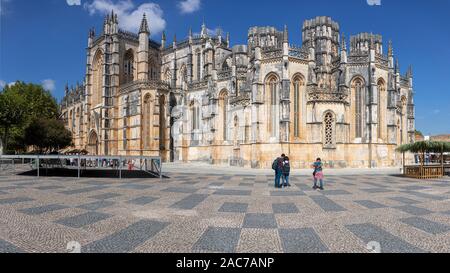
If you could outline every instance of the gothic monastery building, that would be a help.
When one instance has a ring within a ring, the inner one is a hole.
[[[400,145],[414,141],[415,118],[412,68],[402,76],[390,41],[386,53],[381,35],[362,33],[351,36],[349,48],[338,24],[328,17],[318,17],[304,22],[302,29],[302,44],[298,46],[290,45],[287,27],[280,31],[273,27],[253,27],[248,30],[248,44],[231,46],[229,36],[219,32],[211,36],[204,23],[200,34],[195,35],[190,31],[186,39],[168,44],[164,32],[160,43],[151,40],[148,25],[152,21],[144,16],[138,35],[119,29],[117,15],[112,13],[105,18],[102,35],[96,36],[94,30],[90,30],[88,39],[86,73],[83,83],[71,88],[67,87],[65,96],[61,104],[62,116],[72,133],[76,149],[86,149],[91,155],[132,155],[161,156],[164,161],[187,162],[197,161],[255,168],[270,168],[273,159],[282,153],[289,154],[293,168],[306,168],[319,156],[330,168],[400,166],[403,157],[394,150]]]

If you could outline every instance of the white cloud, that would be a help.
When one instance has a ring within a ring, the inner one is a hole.
[[[0,88],[2,88],[2,89],[6,86],[6,82],[2,80],[0,80]]]
[[[434,114],[439,114],[441,112],[440,109],[436,109],[434,110],[433,111]]]
[[[373,6],[380,6],[381,4],[381,0],[366,0],[368,5]]]
[[[183,0],[179,2],[178,3],[178,8],[180,9],[181,13],[185,14],[192,13],[199,10],[201,5],[201,1],[199,0]]]
[[[14,86],[14,85],[18,82],[12,82],[7,84],[9,88],[10,87]]]
[[[80,6],[81,4],[81,0],[66,0],[66,3],[70,6],[75,6],[73,5],[77,6]]]
[[[46,79],[42,81],[42,85],[45,90],[51,91],[51,92],[55,90],[55,81],[50,79]]]
[[[134,32],[138,31],[142,18],[143,14],[146,14],[151,34],[157,34],[166,28],[166,22],[163,17],[163,11],[158,4],[149,2],[142,4],[137,7],[135,5],[131,0],[121,0],[117,1],[107,0],[95,0],[90,3],[85,3],[84,8],[92,15],[98,14],[103,15],[109,14],[113,10],[118,15],[119,27],[125,30]]]

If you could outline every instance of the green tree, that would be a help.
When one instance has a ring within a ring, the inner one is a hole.
[[[59,108],[56,100],[49,91],[47,91],[40,85],[30,83],[26,83],[18,81],[13,85],[4,87],[0,94],[0,128],[5,152],[12,150],[17,151],[26,149],[24,138],[25,130],[36,117],[48,119],[57,119],[59,114]]]
[[[72,145],[72,135],[70,131],[66,129],[62,121],[54,119],[36,118],[29,124],[25,130],[24,139],[25,144],[30,146],[34,146],[36,150],[40,153],[45,153],[60,150]]]
[[[4,151],[8,152],[8,144],[10,134],[12,129],[16,127],[19,127],[24,124],[27,116],[26,111],[26,101],[17,90],[13,90],[5,88],[0,94],[0,128],[2,132],[1,136],[4,149]]]

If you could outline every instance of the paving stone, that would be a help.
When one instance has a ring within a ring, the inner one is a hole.
[[[418,217],[409,217],[411,218],[400,219],[400,221],[414,227],[424,231],[431,234],[435,235],[443,233],[450,231],[450,226],[440,223],[429,220],[424,218]]]
[[[39,186],[41,187],[36,187],[36,189],[43,190],[48,190],[61,189],[65,187],[62,186]]]
[[[253,228],[262,229],[269,228],[269,229],[273,228],[277,228],[277,223],[274,214],[258,213],[249,213],[245,215],[243,226],[245,228]]]
[[[0,205],[7,204],[12,204],[25,202],[34,201],[34,199],[26,197],[16,197],[12,198],[8,198],[0,199]]]
[[[231,253],[235,252],[240,237],[241,229],[237,228],[223,228],[209,227],[202,235],[198,241],[194,244],[193,249],[195,251],[204,251],[226,253]]]
[[[373,241],[378,242],[381,246],[381,253],[415,253],[424,252],[423,250],[411,244],[396,236],[395,236],[381,228],[369,223],[364,224],[346,225],[346,228],[362,240],[366,244]]]
[[[161,191],[165,192],[182,193],[194,193],[198,191],[199,190],[195,188],[179,187],[171,187]]]
[[[276,213],[283,214],[294,213],[298,213],[299,211],[297,207],[294,203],[274,203],[276,204],[272,204],[273,212]]]
[[[119,188],[128,189],[140,190],[144,190],[154,187],[151,185],[135,184],[127,184],[119,186]]]
[[[128,201],[126,202],[130,204],[141,205],[146,205],[158,199],[159,198],[147,196],[142,196],[144,197],[139,197]]]
[[[71,217],[60,219],[55,222],[69,227],[75,228],[79,228],[84,227],[84,226],[93,224],[111,217],[113,215],[93,211],[89,211],[89,212]]]
[[[24,253],[24,251],[23,251],[14,245],[4,240],[0,239],[0,253]]]
[[[345,190],[328,190],[320,192],[325,195],[350,195],[351,193]]]
[[[87,210],[93,210],[91,211],[98,210],[104,208],[109,207],[115,204],[115,202],[111,201],[104,200],[100,200],[100,201],[93,202],[84,204],[76,207],[79,208]]]
[[[219,210],[219,212],[238,213],[246,213],[248,208],[248,204],[246,203],[239,203],[227,202],[223,204]]]
[[[375,209],[388,207],[384,205],[377,202],[376,202],[369,200],[356,200],[358,201],[354,201],[354,202],[359,204],[369,209]]]
[[[406,206],[395,207],[395,208],[407,213],[418,216],[429,214],[433,213],[432,212],[432,211],[422,208],[410,205],[404,205]]]
[[[280,190],[278,191],[271,191],[270,194],[272,196],[305,196],[306,194],[304,192],[300,191],[284,191]]]
[[[232,190],[220,189],[214,192],[215,195],[226,195],[243,196],[250,196],[251,194],[251,190]]]
[[[368,193],[388,193],[393,192],[395,191],[383,188],[370,188],[366,189],[362,189],[362,191],[364,191]]]
[[[83,253],[123,253],[130,252],[138,246],[150,239],[160,232],[170,223],[151,220],[141,220],[121,230],[102,239],[93,242],[81,248]]]
[[[91,196],[88,198],[98,199],[102,200],[114,198],[120,196],[121,196],[121,194],[115,193],[106,193],[102,194],[93,196]]]
[[[420,203],[419,201],[408,198],[402,196],[399,196],[395,197],[390,197],[389,199],[402,203],[407,204],[415,204]]]
[[[60,193],[68,195],[73,195],[82,193],[86,193],[95,191],[102,190],[106,188],[105,186],[93,186],[91,187],[87,187],[79,189],[69,190],[60,192]]]
[[[42,206],[38,207],[35,207],[24,209],[19,210],[19,212],[30,215],[37,215],[45,213],[51,212],[68,208],[68,206],[66,206],[59,204],[51,204],[49,205]]]
[[[312,253],[325,252],[329,251],[328,247],[326,246],[317,234],[312,228],[302,228],[298,229],[279,229],[279,234],[284,252],[287,253]]]
[[[192,209],[198,205],[205,200],[208,196],[207,194],[192,194],[181,200],[177,202],[170,207],[174,208],[185,209],[189,210]]]
[[[416,196],[422,198],[434,200],[439,200],[439,201],[448,199],[448,197],[437,195],[425,193],[413,191],[404,191],[404,193],[405,193]]]
[[[328,212],[332,212],[345,211],[347,210],[330,199],[325,196],[310,196],[311,199],[325,211]]]

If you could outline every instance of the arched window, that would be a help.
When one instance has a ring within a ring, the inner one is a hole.
[[[186,65],[183,65],[179,71],[178,74],[178,78],[177,83],[183,87],[184,87],[187,82],[187,70]]]
[[[149,61],[149,79],[152,80],[157,80],[158,78],[158,68],[156,64],[157,62],[152,58],[150,58]]]
[[[198,49],[196,52],[197,70],[197,80],[200,81],[201,79],[201,53]]]
[[[127,50],[124,56],[124,83],[132,82],[134,79],[134,56],[133,51],[134,50],[130,49],[128,50]]]
[[[301,111],[302,113],[302,100],[303,90],[302,90],[304,83],[303,77],[299,75],[296,75],[293,80],[293,97],[292,95],[293,103],[293,116],[294,114],[293,120],[294,126],[293,131],[296,138],[300,137]]]
[[[276,136],[277,125],[278,115],[277,111],[278,107],[278,92],[277,88],[278,84],[278,79],[275,75],[271,75],[267,78],[266,83],[266,92],[268,92],[269,98],[269,130],[271,138]]]
[[[159,136],[160,140],[160,150],[165,150],[166,140],[166,127],[167,129],[166,120],[166,97],[163,95],[162,94],[159,98],[160,113],[159,117],[160,125],[160,132]]]
[[[387,104],[386,87],[385,83],[383,79],[379,79],[377,84],[378,92],[378,112],[377,110],[378,118],[378,138],[385,140],[386,122],[386,114]]]
[[[219,95],[219,110],[221,114],[221,118],[220,118],[222,130],[222,135],[223,141],[227,141],[227,125],[228,101],[228,92],[225,90],[223,90]]]
[[[93,90],[91,90],[91,98],[92,106],[94,107],[97,105],[102,103],[103,91],[103,76],[104,72],[103,61],[103,55],[101,51],[97,51],[97,52],[94,57],[93,66]]]
[[[402,105],[401,112],[401,122],[400,127],[401,125],[400,134],[400,144],[404,144],[407,139],[407,100],[406,96],[403,95],[401,98],[401,107]]]
[[[76,116],[77,122],[77,133],[80,134],[81,130],[81,122],[82,124],[81,119],[80,108],[77,108],[77,112]]]
[[[335,127],[335,123],[334,116],[331,112],[327,112],[324,117],[323,125],[324,127],[323,131],[324,130],[323,134],[324,134],[323,138],[323,142],[324,148],[334,148],[335,144],[335,131],[334,133]]]
[[[70,121],[69,126],[72,133],[74,133],[74,117],[73,110],[70,110],[69,119]]]
[[[164,80],[167,84],[171,84],[172,76],[172,74],[169,68],[168,67],[165,71],[164,76]]]
[[[192,102],[191,105],[192,124],[192,130],[199,130],[200,128],[200,113],[198,105],[194,102]]]
[[[153,100],[151,95],[147,94],[144,98],[143,111],[142,116],[143,122],[142,120],[143,126],[143,148],[147,150],[151,148],[152,127],[153,117]]]
[[[233,132],[233,142],[236,147],[240,145],[239,132],[239,119],[237,115],[234,117]]]
[[[360,78],[356,78],[353,82],[352,87],[354,96],[353,100],[354,104],[354,122],[355,134],[355,138],[361,138],[363,134],[363,103],[364,85],[364,81]]]

